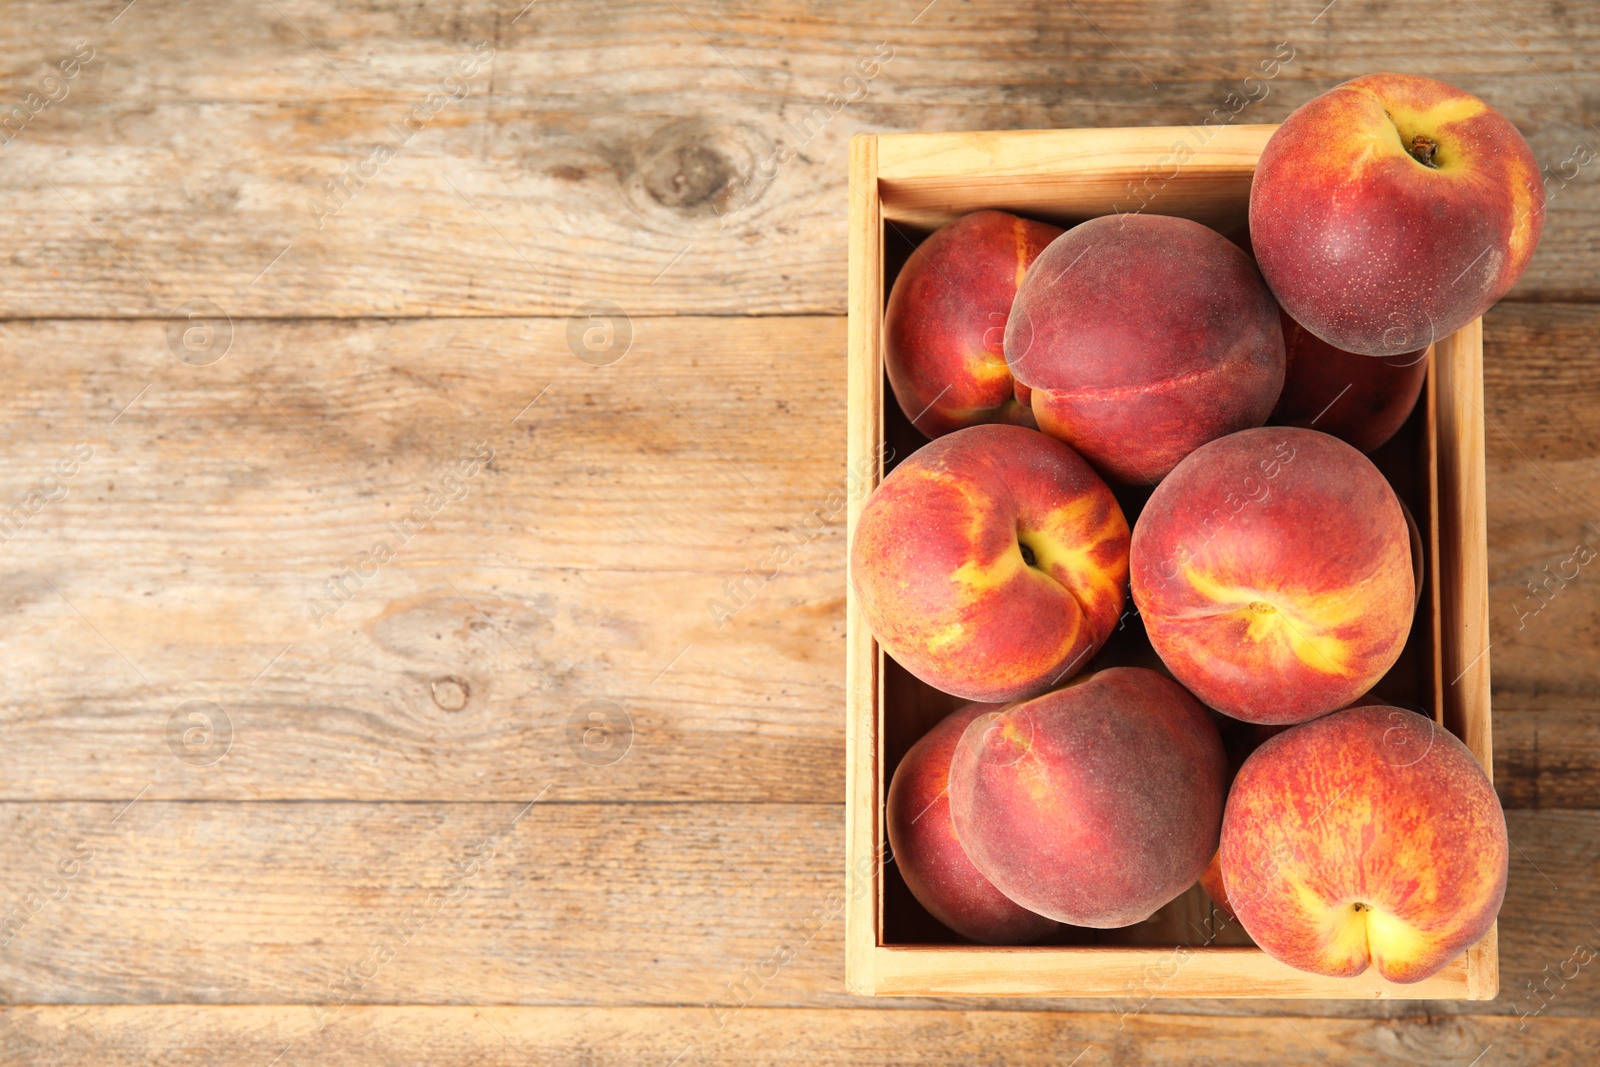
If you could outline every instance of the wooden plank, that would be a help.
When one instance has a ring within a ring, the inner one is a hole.
[[[530,782],[526,803],[167,802],[147,795],[133,803],[0,804],[0,924],[9,940],[0,956],[0,990],[7,1002],[406,1003],[688,1005],[710,1014],[750,1007],[859,1006],[843,985],[843,813],[840,805],[698,803],[612,804],[566,803],[561,782]],[[1600,813],[1511,812],[1513,850],[1509,889],[1500,919],[1502,998],[1471,1009],[1550,1016],[1594,1015],[1600,1008],[1600,981],[1564,962],[1600,936],[1591,924],[1600,898]],[[1416,1002],[1306,1001],[1298,1011],[1322,1015],[1412,1013]],[[1108,1011],[1107,1000],[1019,1000],[1012,1005]],[[1174,1000],[1158,1005],[1164,1011],[1223,1011],[1219,1003]],[[1273,1003],[1229,1002],[1227,1013],[1278,1010]],[[1115,1010],[1145,1002],[1144,988],[1134,983]],[[1460,1013],[1469,1005],[1441,1001],[1429,1010]],[[1002,1000],[962,1000],[962,1007],[1001,1007]],[[1547,981],[1550,989],[1536,1000],[1529,983]]]
[[[1483,403],[1483,323],[1478,319],[1438,343],[1432,372],[1439,376],[1435,388],[1438,501],[1440,556],[1434,569],[1440,596],[1441,676],[1447,681],[1441,704],[1444,725],[1461,738],[1488,772],[1493,772],[1487,572],[1488,564]]]
[[[1600,716],[1590,709],[1525,708],[1505,713],[1496,723],[1496,784],[1506,806],[1532,808],[1596,808],[1600,779]]]
[[[1579,149],[1600,147],[1584,103],[1597,89],[1600,26],[1556,0],[1494,10],[1443,4],[1428,8],[1428,48],[1349,0],[1319,17],[1258,0],[1233,5],[1113,2],[1041,17],[1035,4],[833,5],[590,4],[548,0],[526,10],[470,0],[440,10],[386,1],[353,8],[317,0],[239,11],[206,3],[140,4],[114,20],[100,3],[15,2],[4,27],[3,100],[22,101],[81,38],[94,58],[4,145],[0,176],[17,253],[0,263],[0,316],[164,315],[188,300],[209,300],[235,316],[567,314],[589,300],[610,299],[634,314],[844,312],[846,140],[855,132],[1271,123],[1338,81],[1377,69],[1409,70],[1440,77],[1487,97],[1523,128],[1556,189],[1543,245],[1516,295],[1528,299],[1596,299],[1600,187]],[[466,96],[445,78],[481,45],[495,53],[464,80]],[[394,132],[422,107],[411,136]]]
[[[846,584],[845,778],[847,892],[843,901],[846,945],[846,984],[851,993],[870,993],[874,985],[873,964],[876,943],[882,938],[880,870],[884,853],[876,850],[884,828],[880,800],[884,793],[884,751],[878,743],[879,725],[872,715],[862,716],[857,709],[879,707],[883,690],[882,653],[872,635],[853,585]],[[849,577],[848,549],[867,498],[881,481],[886,464],[894,458],[884,447],[884,378],[881,369],[882,335],[880,313],[884,305],[884,224],[878,177],[878,137],[860,134],[851,143],[850,277],[849,350],[870,353],[870,359],[848,359],[847,447],[851,470],[858,473],[862,491],[853,495],[847,513],[846,572]]]
[[[889,996],[982,996],[987,997],[1118,996],[1134,988],[1153,998],[1208,998],[1251,1001],[1266,1000],[1491,1000],[1497,990],[1495,940],[1492,933],[1426,980],[1411,987],[1400,987],[1371,972],[1355,977],[1329,978],[1296,970],[1270,958],[1252,946],[1203,945],[1192,953],[1180,953],[1172,946],[1067,947],[1048,952],[1040,948],[980,948],[973,946],[895,946],[880,948],[873,962],[874,993]]]
[[[1485,335],[1486,350],[1494,352],[1485,365],[1485,408],[1490,426],[1485,444],[1492,459],[1536,461],[1542,465],[1593,460],[1600,435],[1600,382],[1591,371],[1598,342],[1588,336],[1597,321],[1593,306],[1550,304],[1534,307],[1504,302],[1491,313]],[[1540,509],[1526,509],[1514,516],[1508,507],[1501,520],[1539,521]],[[1537,492],[1551,488],[1541,479]]]
[[[10,384],[0,401],[0,445],[8,459],[7,503],[23,507],[4,547],[0,795],[126,798],[158,778],[157,795],[513,799],[558,775],[574,797],[838,800],[843,778],[840,737],[845,505],[852,490],[842,454],[844,320],[784,319],[641,321],[623,362],[598,369],[573,358],[564,321],[238,323],[229,355],[201,369],[172,358],[162,323],[20,322],[0,324],[0,364]],[[613,702],[633,745],[614,766],[583,761],[570,720],[594,700]],[[193,699],[220,705],[232,726],[228,767],[175,748]],[[483,446],[494,458],[470,477],[443,481]],[[94,453],[67,476],[53,474],[81,442]],[[403,516],[438,506],[429,525],[411,533]],[[370,562],[379,540],[397,551],[387,566]]]
[[[1228,232],[1245,223],[1250,184],[1257,160],[1276,126],[1243,124],[1200,133],[1191,127],[1162,126],[1082,130],[1066,135],[1053,131],[966,133],[921,133],[880,136],[885,215],[894,220],[930,230],[981,208],[998,208],[1064,225],[1117,210],[1180,215]],[[1174,160],[1176,144],[1186,145],[1183,161]]]
[[[693,1008],[350,1007],[318,1030],[304,1008],[283,1006],[209,1007],[155,1006],[36,1007],[0,1010],[0,1053],[10,1062],[49,1063],[57,1067],[133,1062],[171,1067],[277,1063],[280,1067],[356,1067],[404,1062],[453,1067],[581,1062],[588,1065],[659,1063],[814,1065],[915,1063],[936,1067],[994,1060],[1021,1067],[1075,1063],[1155,1067],[1203,1062],[1290,1067],[1329,1066],[1459,1067],[1490,1048],[1482,1062],[1504,1067],[1557,1067],[1584,1062],[1600,1039],[1600,1020],[1540,1019],[1524,1031],[1516,1018],[1419,1016],[1384,1020],[1309,1018],[1090,1013],[749,1009],[719,1025]]]
[[[568,798],[838,801],[843,794],[844,508],[855,490],[844,450],[845,324],[841,318],[636,319],[631,351],[615,366],[592,368],[571,355],[564,320],[237,322],[228,355],[206,368],[176,361],[161,322],[40,321],[0,323],[0,445],[8,458],[5,506],[29,505],[2,547],[0,649],[0,798],[128,799],[154,780],[154,796],[235,798],[502,799],[525,797],[527,784],[562,777]],[[1594,808],[1600,763],[1590,723],[1600,704],[1590,567],[1518,631],[1513,606],[1527,601],[1526,581],[1566,559],[1600,511],[1600,387],[1582,371],[1600,357],[1600,308],[1522,304],[1497,307],[1485,328],[1491,650],[1498,725],[1496,778],[1509,805]],[[397,514],[425,501],[424,485],[483,441],[496,457],[400,554],[319,629],[305,602],[362,559]],[[234,740],[223,763],[182,762],[168,745],[168,723],[188,700],[212,700],[228,713]],[[589,700],[615,701],[632,719],[633,747],[611,767],[581,761],[567,721]],[[53,502],[52,470],[82,441],[95,449]],[[764,583],[780,544],[806,546]],[[708,600],[738,609],[718,627]],[[743,583],[743,609],[723,583]]]
[[[1600,706],[1600,663],[1593,653],[1600,636],[1594,612],[1600,551],[1600,384],[1588,370],[1600,354],[1590,334],[1600,326],[1600,310],[1585,306],[1501,304],[1486,325],[1485,403],[1488,462],[1489,594],[1495,713],[1496,784],[1507,806],[1593,808],[1600,804]]]

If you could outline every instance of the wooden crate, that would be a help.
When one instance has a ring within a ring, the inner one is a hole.
[[[846,981],[850,992],[866,995],[942,995],[1116,997],[1138,1003],[1152,997],[1259,997],[1493,999],[1498,989],[1496,930],[1428,981],[1402,987],[1368,973],[1353,979],[1325,978],[1293,969],[1266,956],[1234,927],[1208,927],[1209,907],[1198,886],[1140,926],[1095,934],[1084,943],[998,948],[964,944],[927,918],[888,863],[883,813],[887,782],[900,756],[937,718],[960,703],[910,678],[877,647],[852,589],[847,592],[847,798]],[[883,369],[882,330],[886,291],[912,243],[945,221],[989,206],[1064,224],[1124,209],[1185,216],[1225,230],[1244,222],[1251,176],[1273,126],[869,135],[858,135],[851,144],[848,463],[866,483],[850,498],[848,521],[851,538],[868,492],[885,473],[885,446],[903,441],[892,462],[919,444],[888,392]],[[1427,544],[1424,591],[1407,653],[1420,707],[1464,740],[1486,770],[1491,772],[1481,325],[1479,320],[1436,344],[1422,404],[1397,439],[1374,457],[1415,513]]]

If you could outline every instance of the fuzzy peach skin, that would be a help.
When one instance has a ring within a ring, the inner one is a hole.
[[[1392,357],[1370,357],[1337,349],[1299,324],[1280,306],[1279,315],[1285,341],[1286,373],[1283,387],[1269,422],[1317,429],[1339,438],[1368,454],[1385,444],[1408,418],[1420,395],[1429,365],[1430,347]],[[1255,259],[1247,228],[1230,232],[1227,237]]]
[[[1292,727],[1280,725],[1253,724],[1220,716],[1219,730],[1222,737],[1228,768],[1226,779],[1229,789],[1239,769],[1251,753],[1269,738]],[[1214,854],[1198,882],[1218,910],[1230,921],[1236,918],[1227,900],[1222,880],[1219,854]]]
[[[875,491],[860,515],[851,549],[850,578],[874,635],[892,657],[923,682],[965,699],[998,702],[1034,695],[1070,677],[1103,645],[1119,621],[1124,602],[1129,536],[1127,522],[1109,488],[1071,448],[1034,430],[1009,425],[986,425],[958,430],[923,447],[894,470]]]
[[[917,248],[895,279],[885,313],[885,363],[892,390],[906,416],[926,436],[934,438],[966,426],[994,422],[1036,426],[1030,409],[1017,392],[1002,347],[1003,331],[1017,291],[1031,263],[1062,229],[992,209],[968,214],[938,229]]]
[[[1499,911],[1507,877],[1508,839],[1503,813],[1490,781],[1468,749],[1452,734],[1420,715],[1392,707],[1368,706],[1342,711],[1289,730],[1263,744],[1244,764],[1229,794],[1221,835],[1220,863],[1227,902],[1258,946],[1277,959],[1299,969],[1330,976],[1355,976],[1372,966],[1390,982],[1411,983],[1430,977],[1486,933]]]
[[[1097,672],[1068,687],[1006,709],[976,716],[961,737],[949,771],[950,808],[959,839],[974,864],[1002,893],[1028,909],[1060,921],[1093,928],[1115,928],[1142,921],[1194,884],[1216,849],[1224,796],[1225,755],[1216,727],[1194,698],[1170,679],[1144,668],[1118,667]]]
[[[1174,676],[1207,705],[1243,721],[1279,724],[1301,722],[1349,704],[1369,690],[1398,659],[1410,629],[1415,603],[1410,533],[1398,499],[1382,475],[1361,452],[1326,434],[1295,427],[1266,427],[1237,433],[1204,446],[1184,460],[1152,494],[1133,532],[1130,563],[1132,593],[1153,647]]]
[[[1287,313],[1336,349],[1373,356],[1394,356],[1423,349],[1480,316],[1518,280],[1537,246],[1544,220],[1545,196],[1541,169],[1522,135],[1503,115],[1479,99],[1439,81],[1415,75],[1373,74],[1343,83],[1295,110],[1270,139],[1255,171],[1249,206],[1250,237],[1261,271]]]
[[[1276,423],[1313,428],[1340,438],[1363,452],[1370,453],[1383,445],[1396,433],[1414,409],[1425,381],[1429,360],[1429,348],[1392,357],[1374,357],[1341,351],[1319,338],[1284,314],[1282,318],[1286,347],[1286,380],[1271,419]]]
[[[1285,362],[1276,303],[1248,256],[1216,232],[1187,219],[1150,215],[1117,215],[1089,220],[1067,232],[1040,255],[1019,289],[1005,333],[1005,354],[1015,377],[1031,391],[1031,405],[1040,429],[1069,443],[1109,477],[1130,484],[1155,484],[1192,450],[1210,440],[1266,421],[1282,386]]]
[[[888,792],[885,821],[893,858],[911,892],[936,919],[963,937],[985,944],[1029,944],[1056,929],[1057,922],[1029,911],[1002,894],[974,867],[957,838],[950,813],[947,786],[951,758],[966,727],[978,716],[999,710],[999,705],[974,703],[953,712],[917,741],[897,766]]]

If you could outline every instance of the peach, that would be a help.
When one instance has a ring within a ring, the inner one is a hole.
[[[995,888],[972,864],[956,836],[948,799],[948,775],[952,756],[967,725],[980,715],[997,710],[998,706],[974,703],[951,713],[911,747],[894,772],[887,798],[886,826],[894,861],[912,894],[941,923],[968,939],[987,944],[1026,944],[1037,940],[1057,928],[1056,922],[1022,908]]]
[[[1508,119],[1478,98],[1439,81],[1417,75],[1373,74],[1341,84],[1295,110],[1269,140],[1255,172],[1249,203],[1250,236],[1260,269],[1287,313],[1336,349],[1372,356],[1395,356],[1423,349],[1477,318],[1512,287],[1530,260],[1542,230],[1545,200],[1541,170],[1525,140]]]
[[[1031,405],[1040,429],[1069,443],[1109,477],[1132,484],[1155,484],[1191,451],[1212,439],[1265,422],[1283,385],[1285,361],[1276,303],[1247,255],[1214,231],[1186,219],[1148,215],[1120,215],[1092,219],[1070,230],[1042,252],[1020,286],[1005,333],[1005,356],[1017,380],[1031,390]]]
[[[1019,285],[1036,256],[1062,232],[1060,228],[995,210],[983,210],[962,217],[936,230],[915,251],[895,279],[884,316],[884,359],[892,391],[910,422],[931,439],[970,425],[998,422],[1034,427],[1035,423],[1025,398],[1017,396],[1002,345],[1003,330]]]
[[[1420,395],[1428,368],[1428,347],[1393,357],[1375,357],[1345,352],[1328,344],[1282,313],[1287,367],[1284,387],[1271,417],[1275,423],[1318,429],[1341,439],[1363,452],[1371,453],[1388,441],[1410,415]]]
[[[1117,626],[1124,602],[1129,534],[1126,520],[1109,488],[1071,448],[1036,431],[1006,424],[968,427],[939,438],[908,457],[879,486],[860,513],[851,545],[850,579],[872,631],[886,651],[914,676],[942,691],[967,699],[996,702],[1034,695],[1069,677],[1099,649]]]
[[[1429,364],[1429,347],[1393,357],[1370,357],[1337,349],[1294,321],[1280,305],[1279,314],[1285,340],[1286,372],[1283,388],[1270,418],[1273,423],[1319,429],[1346,441],[1363,452],[1372,453],[1389,440],[1409,416],[1419,398]],[[1227,238],[1255,258],[1247,228],[1230,231]]]
[[[1368,691],[1397,660],[1408,636],[1416,602],[1410,533],[1399,502],[1384,476],[1359,451],[1325,433],[1291,427],[1246,430],[1205,445],[1187,458],[1152,492],[1132,536],[1130,567],[1132,594],[1154,648],[1173,675],[1207,705],[1236,718],[1258,723],[1295,724],[1347,705]]]
[[[1243,762],[1263,741],[1291,727],[1249,723],[1220,717],[1219,730],[1221,734],[1228,767],[1226,778],[1229,788]],[[1236,918],[1228,902],[1222,879],[1219,853],[1214,855],[1198,881],[1217,909],[1230,921]]]
[[[1081,927],[1112,928],[1140,922],[1193,885],[1217,847],[1224,792],[1225,757],[1218,731],[1205,710],[1175,682],[1149,669],[1117,667],[1099,671],[1064,689],[974,719],[960,738],[949,772],[950,809],[960,841],[976,868],[1006,896],[1034,912]]]
[[[1279,314],[1285,340],[1286,380],[1270,421],[1319,429],[1371,454],[1397,431],[1415,406],[1429,367],[1429,346],[1393,357],[1369,357],[1335,348],[1296,322],[1280,305]],[[1255,260],[1248,227],[1239,227],[1225,235]]]
[[[1226,899],[1249,935],[1271,956],[1294,967],[1322,975],[1354,976],[1373,966],[1386,980],[1408,984],[1431,976],[1488,932],[1502,901],[1507,876],[1508,840],[1504,816],[1492,785],[1473,755],[1458,739],[1426,717],[1392,707],[1368,706],[1345,710],[1286,731],[1263,744],[1244,764],[1228,797],[1221,836],[1220,861]]]

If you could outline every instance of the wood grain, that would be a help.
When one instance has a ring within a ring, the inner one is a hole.
[[[1440,608],[1439,677],[1446,681],[1441,703],[1444,725],[1462,739],[1486,770],[1493,771],[1492,726],[1489,713],[1491,668],[1488,610],[1485,464],[1482,349],[1484,324],[1478,319],[1439,342],[1431,371],[1436,377],[1430,388],[1430,400],[1437,417],[1437,454],[1435,478],[1438,490],[1439,555],[1432,565]]]
[[[864,995],[874,992],[876,948],[883,936],[880,879],[883,820],[879,799],[884,795],[885,752],[876,715],[859,712],[881,706],[883,692],[883,655],[872,635],[853,581],[846,581],[845,713],[845,792],[847,893],[843,901],[847,990]],[[885,299],[884,219],[878,179],[878,137],[862,134],[851,141],[850,265],[849,352],[868,353],[868,359],[847,359],[847,450],[851,470],[859,474],[862,491],[854,495],[847,510],[846,575],[849,580],[849,547],[868,495],[881,481],[888,462],[894,458],[885,448],[881,313]]]
[[[751,1007],[842,1007],[856,1004],[843,987],[843,814],[841,805],[699,803],[603,804],[565,802],[562,782],[529,782],[526,801],[506,803],[170,802],[147,795],[133,803],[0,803],[0,923],[10,940],[0,958],[0,991],[8,1003],[400,1003],[688,1005],[712,1016]],[[1600,935],[1591,925],[1600,895],[1600,813],[1513,811],[1509,821],[1514,844],[1508,892],[1500,922],[1502,997],[1490,1003],[1436,1002],[1433,1011],[1538,1012],[1534,1019],[1600,1012],[1600,985],[1585,967],[1562,964]],[[1305,1001],[1302,1014],[1405,1015],[1418,1002]],[[1271,1012],[1270,1003],[1151,1001],[1150,1011]],[[1023,999],[1014,1005],[1106,1011],[1107,1001]],[[1003,1000],[959,1000],[960,1007],[1000,1007]],[[1144,1002],[1136,985],[1116,1010]],[[1550,990],[1535,1000],[1528,983],[1547,981]]]
[[[1496,723],[1496,782],[1506,806],[1534,808],[1596,808],[1600,777],[1600,716],[1592,710],[1524,707],[1507,711]]]
[[[843,774],[839,733],[844,582],[843,320],[785,319],[641,321],[628,355],[614,367],[592,368],[570,354],[564,321],[239,323],[229,355],[201,369],[172,358],[162,323],[30,322],[0,324],[0,362],[11,386],[0,398],[10,501],[18,504],[80,440],[95,450],[55,500],[20,518],[1,570],[1,795],[127,798],[158,777],[157,795],[253,797],[245,782],[273,797],[513,799],[559,774],[578,797],[839,800]],[[190,699],[219,703],[233,725],[226,767],[181,762],[169,748],[168,723]],[[614,767],[582,763],[570,743],[568,719],[590,700],[614,701],[632,721],[633,747]],[[394,525],[483,443],[495,457],[403,545]],[[364,577],[363,564],[376,541],[394,542],[395,559]],[[325,590],[352,569],[342,602]]]
[[[208,299],[235,316],[565,315],[587,300],[612,299],[633,314],[844,312],[846,142],[854,132],[1174,125],[1281,121],[1294,107],[1343,79],[1385,68],[1434,75],[1483,95],[1515,120],[1558,183],[1542,245],[1515,297],[1594,300],[1600,240],[1600,183],[1574,152],[1600,146],[1590,103],[1600,89],[1600,25],[1561,0],[1516,5],[1433,4],[1399,30],[1365,0],[1291,10],[1273,4],[1107,3],[1063,11],[1027,3],[849,4],[594,4],[548,0],[528,8],[469,0],[440,9],[380,3],[351,8],[325,1],[243,5],[140,4],[118,18],[109,4],[8,4],[0,100],[20,101],[80,38],[96,52],[61,100],[35,115],[0,152],[13,255],[0,262],[0,316],[162,316],[187,300]],[[366,162],[478,44],[495,49],[462,100],[443,104],[386,164]],[[1283,44],[1294,54],[1273,80],[1245,83]],[[353,191],[332,217],[312,211],[341,182]],[[894,54],[868,83],[858,78],[881,44]],[[761,165],[787,148],[794,154],[763,181]],[[858,100],[829,113],[828,96]]]
[[[1496,786],[1511,806],[1594,808],[1600,801],[1600,740],[1597,736],[1600,666],[1592,652],[1600,638],[1595,608],[1600,582],[1595,562],[1579,565],[1588,552],[1600,552],[1600,389],[1591,373],[1600,351],[1576,332],[1600,324],[1600,314],[1591,306],[1500,305],[1486,325],[1485,404],[1488,455],[1489,611],[1495,718]]]
[[[1600,1039],[1600,1023],[1592,1019],[1539,1019],[1523,1031],[1515,1018],[1414,1016],[1381,1021],[1279,1017],[1239,1018],[1176,1015],[1096,1013],[748,1009],[718,1028],[694,1008],[348,1007],[319,1030],[304,1008],[150,1006],[42,1007],[0,1010],[0,1054],[9,1061],[72,1067],[131,1062],[183,1067],[228,1061],[296,1067],[361,1067],[406,1062],[458,1067],[580,1062],[594,1067],[658,1063],[769,1065],[923,1064],[934,1067],[996,1062],[1022,1067],[1059,1065],[1078,1055],[1081,1067],[1109,1064],[1138,1067],[1217,1063],[1287,1067],[1459,1067],[1490,1048],[1483,1061],[1506,1067],[1562,1067],[1582,1061]]]
[[[174,359],[161,322],[40,321],[0,323],[0,434],[9,462],[3,499],[14,507],[82,440],[97,449],[66,489],[1,544],[0,795],[11,799],[128,799],[154,780],[154,796],[255,799],[246,782],[271,798],[517,800],[529,784],[562,777],[570,798],[838,801],[842,794],[844,512],[832,510],[852,489],[844,448],[844,320],[776,317],[639,319],[632,350],[615,366],[592,368],[571,355],[563,320],[239,322],[229,355],[205,368]],[[1588,306],[1501,304],[1485,326],[1490,604],[1498,784],[1510,805],[1595,808],[1600,681],[1589,567],[1519,631],[1513,605],[1526,602],[1526,581],[1567,558],[1600,513],[1596,387],[1581,370],[1600,359],[1600,310]],[[319,631],[304,602],[363,555],[396,514],[423,501],[425,482],[482,440],[496,448],[494,463]],[[167,745],[168,721],[186,700],[212,700],[228,711],[235,740],[224,761],[208,767],[179,761]],[[588,700],[615,701],[633,718],[633,747],[612,767],[582,763],[569,743],[567,719]],[[806,547],[718,628],[707,601],[736,605],[723,586],[767,567],[780,543]],[[466,683],[461,711],[433,686]]]
[[[879,135],[880,180],[888,219],[930,230],[977,209],[998,208],[1068,226],[1084,218],[1120,210],[1179,215],[1227,232],[1245,223],[1250,185],[1256,163],[1276,126],[1242,125],[1208,129],[1165,126],[1055,131]],[[1173,148],[1185,145],[1181,160]]]
[[[844,638],[844,445],[847,141],[856,132],[1198,124],[1287,40],[1296,57],[1232,123],[1270,123],[1340,79],[1379,68],[1428,72],[1505,109],[1552,173],[1594,146],[1600,22],[1570,3],[1423,5],[1399,20],[1382,4],[1028,3],[536,4],[13,2],[0,18],[0,119],[82,42],[95,52],[61,97],[0,135],[10,254],[0,258],[0,531],[0,928],[0,995],[57,1005],[0,1009],[0,1061],[38,1064],[1067,1062],[1094,1063],[1470,1064],[1575,1064],[1592,1055],[1600,996],[1589,968],[1562,980],[1577,945],[1595,943],[1596,813],[1600,771],[1600,671],[1590,570],[1543,600],[1524,600],[1600,523],[1598,352],[1600,189],[1592,163],[1557,181],[1541,251],[1514,294],[1487,321],[1485,391],[1497,787],[1517,844],[1501,930],[1502,998],[1488,1005],[1174,1001],[1125,1016],[1100,1001],[856,1001],[843,993],[843,923],[825,904],[842,886]],[[496,457],[319,630],[305,604],[480,441]],[[569,349],[567,315],[597,299],[632,317],[633,347],[614,366],[587,366]],[[208,367],[177,361],[167,326],[185,304],[217,311],[228,354]],[[221,705],[233,734],[225,757],[183,743],[186,701]],[[819,124],[816,110],[882,42],[894,52],[860,99]],[[486,41],[496,52],[459,101],[429,103],[456,62]],[[581,742],[595,700],[630,745],[618,763]],[[419,105],[431,112],[421,130],[367,178],[357,171]],[[753,592],[720,627],[709,605],[731,580]],[[805,549],[766,583],[746,580],[797,538]],[[784,145],[801,149],[769,181],[744,177]],[[803,949],[769,980],[750,977],[791,940]],[[94,448],[54,500],[78,444]]]

